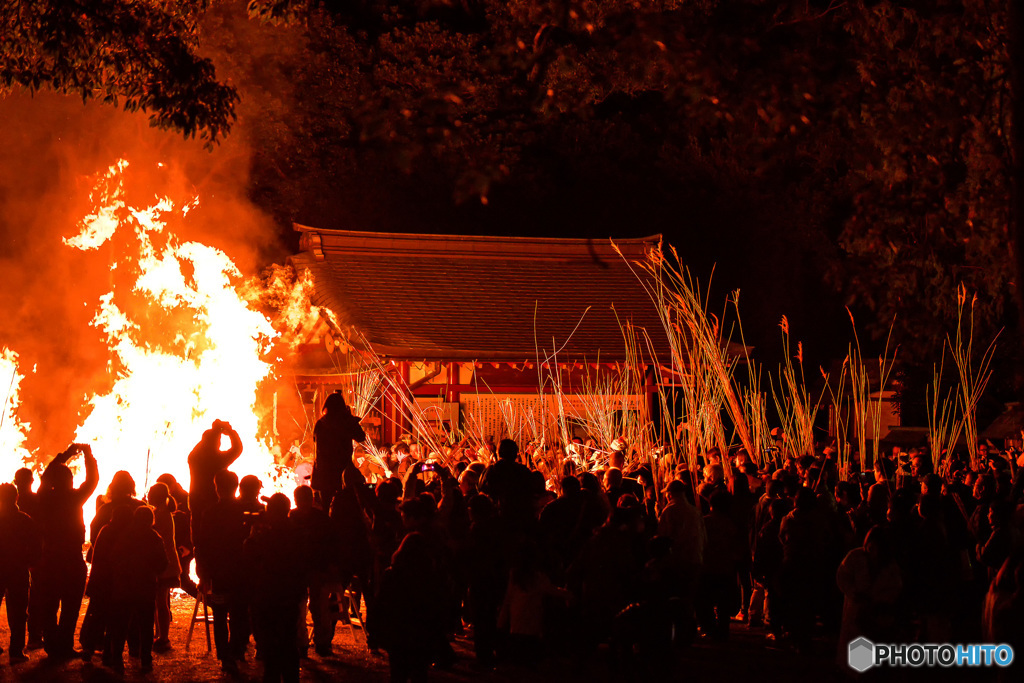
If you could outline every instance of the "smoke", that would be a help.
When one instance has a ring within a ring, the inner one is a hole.
[[[110,387],[110,355],[99,331],[89,325],[101,295],[111,289],[113,251],[107,248],[83,252],[65,245],[62,240],[78,233],[78,222],[91,210],[89,195],[96,177],[122,157],[130,161],[125,188],[128,205],[149,206],[165,195],[181,205],[198,195],[200,206],[173,227],[182,241],[200,241],[226,252],[246,275],[253,273],[263,264],[280,257],[277,227],[245,197],[250,154],[243,135],[234,135],[213,151],[175,134],[151,128],[145,115],[124,113],[116,109],[50,93],[29,96],[19,92],[0,100],[0,124],[7,133],[0,154],[0,329],[0,344],[18,352],[20,369],[26,376],[21,386],[20,420],[31,424],[27,447],[45,456],[63,449],[85,417],[85,396]]]

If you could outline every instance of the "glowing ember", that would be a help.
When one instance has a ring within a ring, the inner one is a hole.
[[[19,394],[19,386],[24,377],[20,372],[18,366],[18,355],[5,347],[0,347],[0,396],[5,397],[5,402],[0,410],[0,481],[11,481],[16,470],[24,465],[30,454],[24,446],[26,430],[30,426],[26,423],[21,423],[18,418]]]
[[[294,484],[282,476],[272,453],[277,449],[259,438],[258,385],[272,374],[272,364],[265,358],[278,334],[265,316],[252,308],[240,294],[242,275],[227,255],[217,249],[195,242],[180,243],[167,226],[168,219],[181,220],[197,202],[178,208],[167,198],[144,210],[126,205],[121,175],[129,164],[123,160],[110,168],[91,195],[96,209],[80,223],[80,233],[64,242],[85,251],[110,243],[113,289],[99,301],[92,324],[104,333],[112,356],[107,368],[113,382],[109,389],[86,399],[91,411],[76,432],[75,440],[92,444],[101,468],[101,493],[116,470],[127,470],[135,479],[141,496],[160,474],[168,471],[188,486],[187,455],[214,419],[228,420],[242,438],[245,451],[232,470],[259,475],[270,490],[278,479],[286,494]]]

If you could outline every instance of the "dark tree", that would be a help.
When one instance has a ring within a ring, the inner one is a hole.
[[[6,88],[23,87],[33,91],[46,86],[64,93],[80,94],[83,100],[98,99],[130,111],[147,111],[154,126],[179,130],[187,136],[198,135],[212,143],[229,131],[238,97],[234,88],[217,81],[213,63],[197,54],[197,24],[208,4],[207,0],[187,0],[172,3],[159,0],[79,0],[5,0],[0,3],[0,96]]]

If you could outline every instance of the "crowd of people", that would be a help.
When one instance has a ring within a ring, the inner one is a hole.
[[[1001,642],[1024,648],[1024,458],[982,447],[972,462],[945,456],[936,470],[926,449],[877,458],[869,472],[836,460],[834,451],[785,455],[757,464],[743,451],[725,454],[713,449],[658,477],[621,439],[599,460],[566,458],[556,476],[526,465],[514,440],[433,460],[400,443],[387,452],[396,472],[372,484],[353,457],[353,443],[365,441],[364,431],[339,394],[330,396],[315,430],[316,458],[309,484],[264,498],[260,479],[231,471],[243,447],[231,425],[216,420],[189,456],[189,489],[163,474],[141,500],[128,472],[116,472],[87,530],[82,509],[99,484],[98,464],[88,445],[73,444],[48,464],[35,491],[32,471],[19,470],[14,483],[0,485],[0,594],[8,605],[10,663],[24,662],[26,648],[43,648],[54,659],[102,657],[103,665],[123,672],[125,649],[146,671],[170,644],[170,591],[177,587],[208,602],[213,612],[216,656],[229,672],[248,656],[251,640],[267,681],[298,681],[303,657],[331,657],[336,624],[359,616],[370,650],[387,652],[392,681],[424,681],[431,666],[448,667],[456,661],[451,642],[458,633],[471,636],[477,668],[487,671],[505,662],[531,668],[556,653],[584,656],[606,647],[611,666],[656,672],[671,666],[674,652],[698,638],[720,643],[742,625],[763,627],[765,637],[798,653],[825,641],[836,643],[844,664],[846,645],[861,634],[879,642]],[[86,478],[76,489],[68,461],[82,455]],[[90,599],[74,648],[75,630],[84,595]],[[200,582],[190,580],[193,559]]]

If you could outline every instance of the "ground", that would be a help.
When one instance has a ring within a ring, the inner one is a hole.
[[[677,654],[670,674],[653,676],[637,671],[613,671],[606,651],[602,650],[586,661],[552,658],[533,671],[509,666],[485,674],[474,668],[471,641],[460,637],[454,644],[459,660],[450,671],[433,670],[430,675],[431,683],[556,683],[580,682],[600,683],[633,679],[646,680],[663,679],[677,681],[789,681],[838,682],[852,680],[854,675],[837,667],[834,645],[823,639],[815,642],[813,651],[801,655],[767,640],[762,630],[734,623],[730,640],[724,643],[701,641]],[[173,598],[172,651],[154,655],[154,671],[142,676],[137,662],[126,657],[127,667],[123,678],[99,664],[98,655],[90,665],[77,660],[59,665],[50,664],[42,651],[30,652],[29,661],[10,667],[6,652],[0,658],[0,682],[48,683],[52,681],[94,683],[137,679],[155,683],[180,683],[194,681],[222,681],[226,683],[251,683],[261,680],[262,666],[253,660],[251,650],[247,661],[236,675],[223,672],[213,654],[207,652],[202,624],[197,624],[191,645],[186,651],[185,640],[195,601],[181,592]],[[370,654],[359,627],[338,627],[334,641],[335,657],[321,658],[314,655],[302,664],[302,682],[314,683],[343,680],[347,683],[379,682],[388,681],[387,657]],[[5,612],[0,620],[0,644],[7,648],[8,636]],[[951,671],[938,679],[963,680],[962,676]]]

